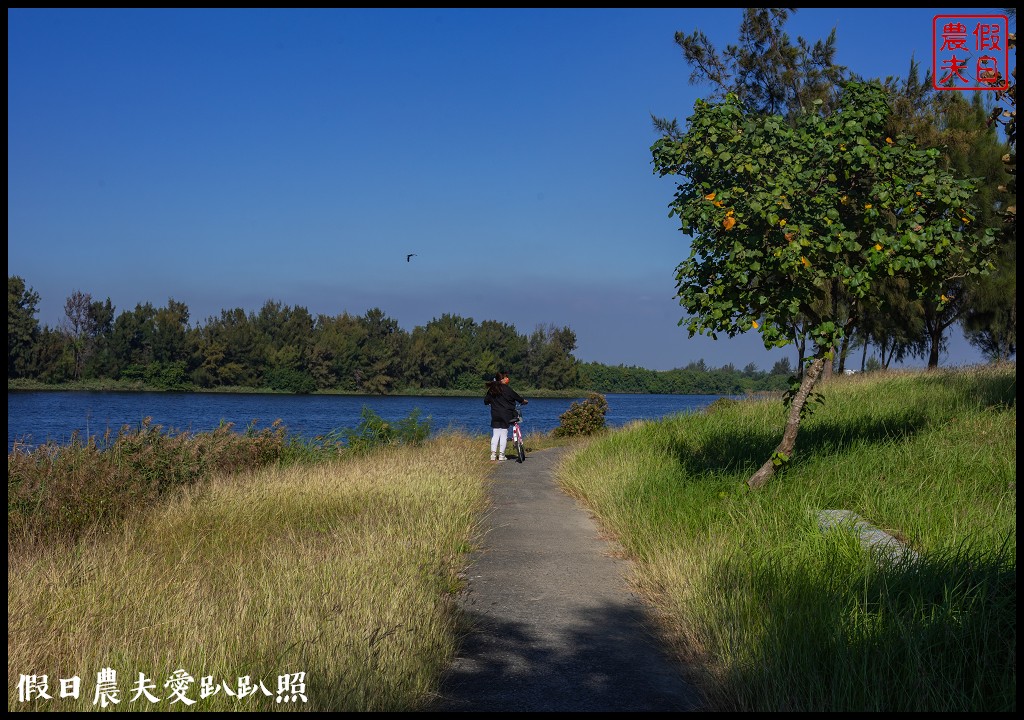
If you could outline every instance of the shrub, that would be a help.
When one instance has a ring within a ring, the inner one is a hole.
[[[592,434],[605,428],[605,418],[608,408],[608,404],[604,396],[596,393],[590,393],[585,401],[581,403],[574,402],[567,411],[560,416],[560,425],[554,429],[553,434],[557,437],[564,437],[586,435]]]
[[[308,374],[297,369],[275,368],[266,373],[265,385],[275,390],[300,394],[308,394],[316,390],[316,381]]]
[[[164,363],[155,361],[145,365],[134,363],[124,368],[120,374],[120,379],[130,381],[143,383],[147,386],[161,390],[189,390],[192,386],[187,371],[186,364],[182,361]]]
[[[712,414],[719,411],[735,407],[737,405],[738,401],[732,398],[722,397],[724,398],[718,398],[705,408],[705,414]]]
[[[355,429],[344,429],[341,434],[349,451],[357,453],[365,452],[374,448],[392,444],[421,444],[430,434],[429,418],[420,422],[418,409],[414,409],[408,417],[395,423],[389,423],[368,407],[363,407],[360,422]]]
[[[174,432],[154,423],[147,417],[137,429],[126,426],[115,436],[108,432],[103,438],[74,436],[67,447],[51,442],[32,449],[16,445],[8,455],[8,546],[38,540],[74,540],[89,528],[103,522],[114,522],[153,504],[177,488],[193,486],[214,475],[244,472],[272,465],[334,460],[344,451],[358,454],[389,444],[420,444],[430,436],[429,418],[420,421],[418,408],[405,418],[389,424],[366,407],[356,429],[346,429],[305,441],[290,435],[280,421],[260,430],[254,421],[239,433],[230,422],[209,433]]]
[[[176,488],[191,486],[212,475],[246,471],[284,461],[291,452],[284,427],[278,422],[260,431],[252,424],[244,434],[235,432],[229,422],[212,432],[195,434],[166,431],[147,417],[138,428],[123,427],[116,437],[109,433],[101,439],[75,436],[66,447],[51,442],[32,449],[16,446],[8,455],[8,546],[22,541],[57,538],[70,542],[96,523],[117,521],[131,512],[149,506]]]

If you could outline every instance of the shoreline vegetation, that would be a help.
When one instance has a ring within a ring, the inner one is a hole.
[[[122,710],[185,710],[164,684],[180,670],[195,678],[187,693],[201,711],[429,711],[441,677],[467,628],[455,602],[472,551],[480,546],[490,468],[477,437],[454,433],[430,437],[416,417],[391,425],[370,414],[346,434],[295,443],[281,426],[245,435],[224,430],[169,438],[153,428],[75,446],[9,453],[8,580],[9,710],[91,710],[100,670],[116,669]],[[692,670],[708,711],[1014,711],[1016,706],[1016,466],[1015,365],[925,372],[886,372],[834,377],[821,387],[823,402],[804,422],[793,461],[762,490],[750,491],[744,482],[774,447],[786,419],[779,399],[719,400],[704,411],[576,437],[528,436],[528,450],[563,442],[572,448],[557,472],[562,489],[586,505],[634,563],[634,587],[656,609],[661,633]],[[849,510],[899,539],[917,553],[915,562],[888,564],[860,545],[852,533],[821,530],[815,518],[823,510]],[[50,698],[19,699],[26,676],[48,676]],[[296,682],[302,672],[303,701],[275,702],[282,676]],[[60,697],[61,679],[81,677],[80,698]],[[159,699],[131,698],[141,672]],[[243,678],[267,689],[239,698]],[[201,680],[222,691],[200,696]]]
[[[189,386],[178,388],[167,388],[132,380],[93,379],[58,383],[44,383],[34,379],[8,379],[8,392],[26,391],[47,392],[54,391],[77,392],[152,392],[171,393],[178,392],[218,394],[260,394],[293,395],[298,393],[287,390],[280,390],[264,387],[234,386],[222,386],[214,388],[204,388]],[[406,388],[380,394],[336,389],[317,390],[302,394],[315,395],[375,396],[436,397],[476,397],[482,394],[485,386],[481,380],[481,389]],[[708,390],[704,392],[664,392],[653,390],[627,390],[602,392],[602,394],[615,394],[619,392],[627,394],[652,394],[705,395],[742,394],[754,396],[781,394],[781,390],[741,390],[736,391]],[[577,388],[560,389],[556,390],[524,386],[520,392],[539,398],[583,398],[596,391]]]
[[[8,379],[8,391],[33,391],[44,392],[55,391],[78,392],[155,392],[168,393],[181,392],[211,394],[257,394],[296,395],[293,391],[261,387],[239,386],[223,386],[212,388],[204,388],[189,386],[171,389],[145,383],[141,381],[104,379],[73,381],[62,383],[46,383],[29,379]],[[380,396],[437,397],[474,397],[482,395],[485,387],[481,380],[481,388],[477,390],[431,388],[408,388],[381,394],[334,389],[318,390],[303,394],[313,395]],[[524,388],[532,397],[574,398],[586,396],[589,391],[572,389],[554,390]]]

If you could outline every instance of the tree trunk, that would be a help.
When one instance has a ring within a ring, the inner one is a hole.
[[[807,399],[821,376],[823,368],[828,361],[823,357],[817,357],[806,370],[800,387],[792,402],[782,440],[773,454],[748,481],[748,486],[752,489],[760,489],[774,474],[775,465],[773,461],[776,455],[781,453],[790,458],[797,437],[802,411]]]
[[[797,343],[798,350],[797,371],[797,377],[802,378],[804,377],[804,366],[805,344],[805,338],[800,338]]]
[[[941,329],[939,329],[935,332],[930,333],[930,349],[927,368],[931,370],[938,368],[939,356],[939,351],[943,333]]]
[[[846,333],[843,339],[839,355],[838,373],[841,375],[845,374],[845,364],[850,348],[850,333]]]
[[[888,369],[892,358],[895,354],[896,342],[892,341],[891,346],[887,344],[882,347],[880,354],[883,369]]]

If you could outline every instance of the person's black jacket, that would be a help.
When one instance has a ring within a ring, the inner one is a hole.
[[[507,385],[498,383],[500,390],[499,395],[492,395],[489,390],[484,398],[484,404],[491,406],[491,428],[508,429],[517,414],[516,403],[527,404],[525,400]]]

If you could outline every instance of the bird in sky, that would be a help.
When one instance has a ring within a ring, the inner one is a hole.
[[[407,254],[407,262],[410,262],[412,257],[416,255],[415,253],[410,253],[412,254]]]

